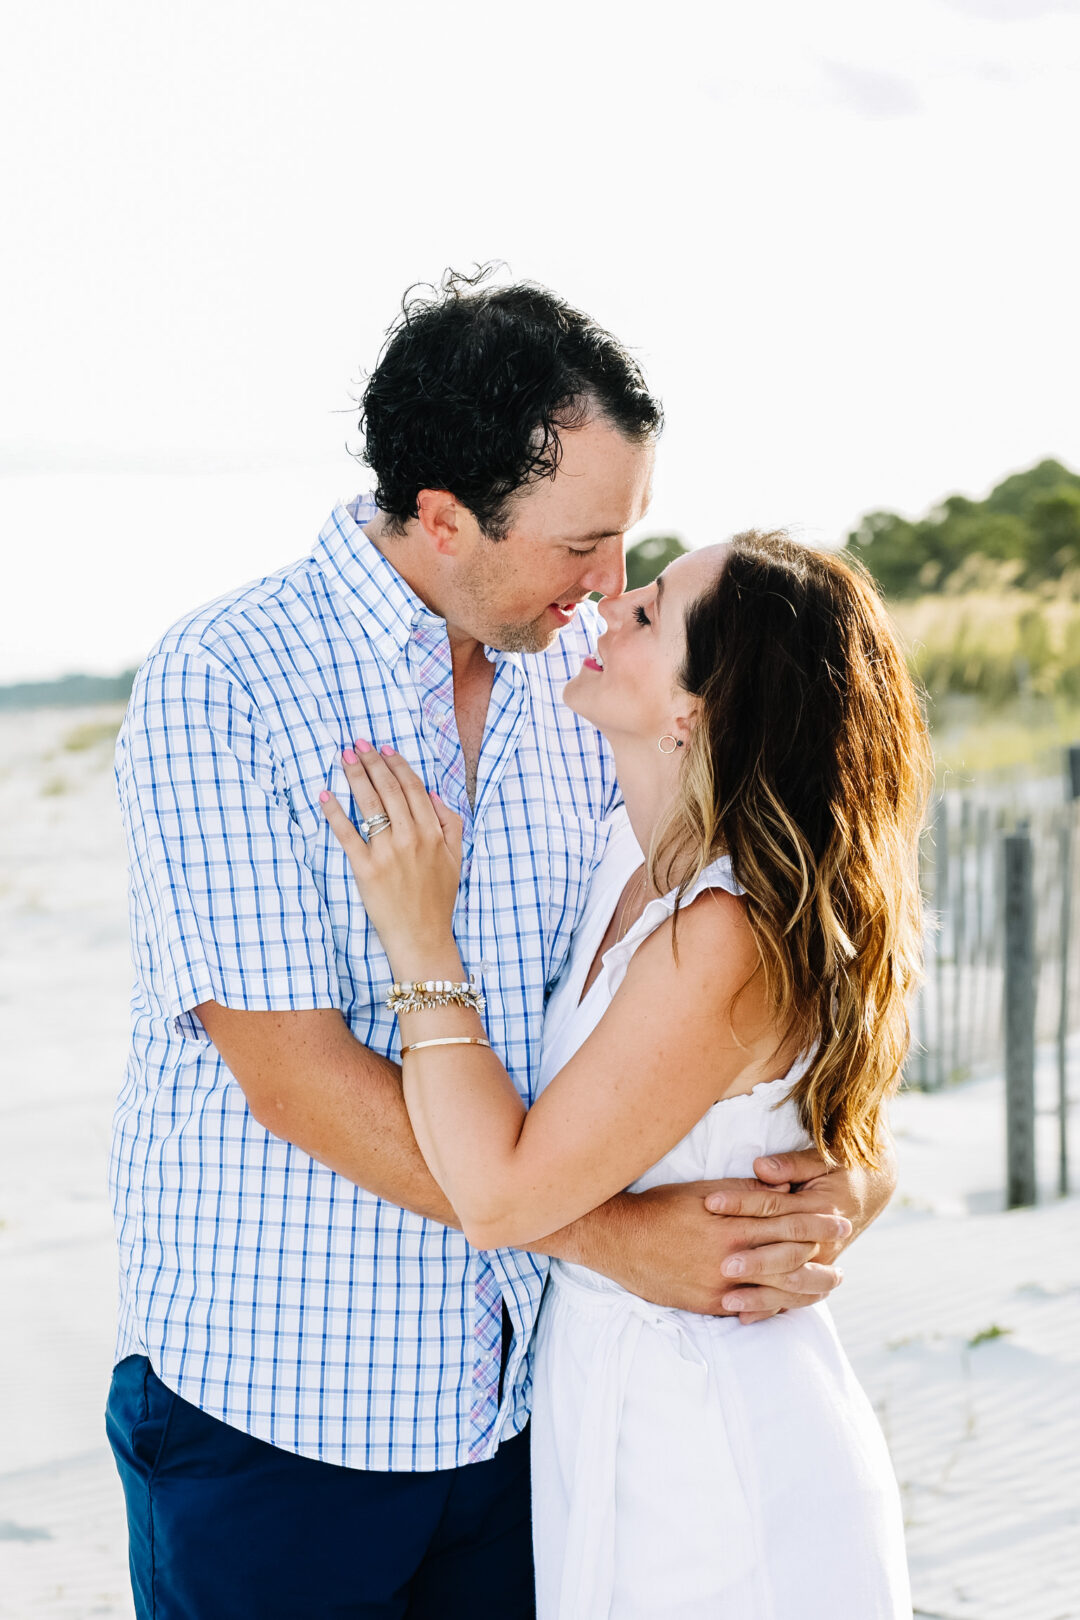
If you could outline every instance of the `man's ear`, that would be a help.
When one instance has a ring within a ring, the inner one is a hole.
[[[424,489],[419,492],[417,498],[418,521],[421,528],[432,542],[436,551],[443,555],[450,556],[455,555],[462,537],[461,530],[465,510],[449,491]]]

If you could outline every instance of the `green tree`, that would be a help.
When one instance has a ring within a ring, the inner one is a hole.
[[[1032,587],[1080,571],[1080,476],[1050,458],[1029,469],[1006,478],[981,502],[962,495],[951,495],[925,517],[913,522],[887,510],[868,513],[849,536],[845,547],[862,559],[887,597],[907,598],[944,588],[969,588],[993,578],[999,587],[1012,583]]]
[[[1009,476],[994,488],[983,504],[989,511],[1010,513],[1023,518],[1028,516],[1038,498],[1064,485],[1080,490],[1080,475],[1074,474],[1058,461],[1048,458],[1028,470]]]
[[[626,555],[627,590],[634,590],[651,583],[668,564],[688,549],[677,536],[648,536],[630,548]]]
[[[1033,576],[1044,578],[1060,578],[1062,574],[1080,568],[1080,490],[1063,483],[1036,498],[1033,504],[1028,521],[1032,536],[1030,571]]]
[[[937,584],[940,571],[920,525],[916,525],[889,511],[875,511],[865,515],[856,530],[848,536],[847,547],[864,561],[885,595],[901,597],[914,595]],[[928,564],[931,568],[927,577]]]

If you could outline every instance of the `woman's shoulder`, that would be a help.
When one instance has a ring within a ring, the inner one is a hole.
[[[760,961],[756,940],[747,913],[744,892],[731,875],[730,863],[717,862],[694,883],[676,909],[673,898],[666,916],[643,938],[628,966],[628,976],[661,976],[684,993],[693,986],[726,999],[752,976]]]
[[[724,1065],[740,1055],[720,1094],[734,1082],[745,1067],[775,1052],[778,1039],[760,953],[742,893],[717,883],[703,887],[647,934],[629,960],[611,1006],[620,1009],[616,1015],[646,1029],[655,1028],[658,1015],[665,1023],[670,1050],[688,1065],[687,1074],[700,1063],[714,1080],[724,1076]]]

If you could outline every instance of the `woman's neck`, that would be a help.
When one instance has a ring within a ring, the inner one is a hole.
[[[654,748],[650,750],[635,739],[611,744],[617,777],[631,826],[638,844],[647,858],[656,830],[676,803],[678,792],[678,755],[664,755]],[[649,885],[645,898],[650,898],[656,891]]]

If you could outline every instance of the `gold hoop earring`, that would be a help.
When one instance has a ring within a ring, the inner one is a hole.
[[[659,739],[657,745],[660,752],[666,755],[673,755],[677,749],[684,746],[683,741],[675,737],[671,734],[666,734]],[[665,747],[664,743],[671,743],[672,747]]]

